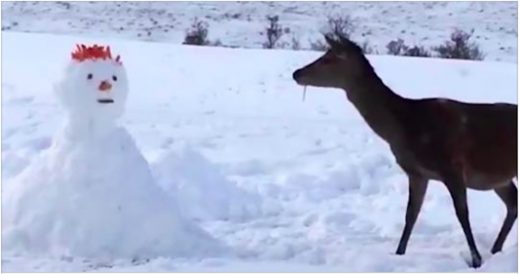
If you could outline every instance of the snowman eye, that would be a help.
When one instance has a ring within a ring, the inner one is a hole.
[[[117,81],[117,78],[114,74],[112,77],[113,81]]]
[[[91,74],[90,72],[87,76],[87,79],[90,80],[93,78],[92,72]]]

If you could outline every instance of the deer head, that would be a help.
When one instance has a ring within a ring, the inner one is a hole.
[[[341,88],[346,89],[365,76],[372,75],[368,73],[373,73],[373,69],[363,54],[362,50],[358,45],[344,37],[339,36],[337,40],[330,36],[325,35],[325,39],[330,47],[321,57],[304,67],[297,70],[293,73],[293,79],[300,85],[308,86]]]

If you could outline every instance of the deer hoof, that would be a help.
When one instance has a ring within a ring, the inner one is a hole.
[[[495,254],[502,251],[501,248],[495,247],[493,247],[491,251],[492,254]]]
[[[398,248],[396,252],[394,252],[398,255],[404,255],[405,253],[405,249],[403,248]]]
[[[472,258],[472,265],[470,265],[474,268],[479,268],[481,266],[482,262],[482,261],[481,257],[477,255],[473,255]]]

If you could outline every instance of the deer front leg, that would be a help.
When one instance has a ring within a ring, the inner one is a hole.
[[[502,250],[503,245],[517,217],[517,189],[512,180],[507,186],[500,188],[494,190],[507,207],[507,214],[501,229],[493,246],[491,251],[493,255],[494,254]]]
[[[397,249],[396,254],[401,255],[405,254],[407,245],[413,228],[416,221],[422,205],[424,200],[425,192],[426,194],[428,180],[420,177],[414,176],[409,176],[409,195],[406,213],[405,222],[405,226],[403,230],[401,238]]]
[[[478,250],[475,243],[470,224],[469,219],[469,214],[468,210],[467,201],[466,187],[462,175],[453,175],[445,178],[444,182],[448,189],[450,193],[453,203],[457,217],[462,227],[467,242],[469,247],[472,259],[472,267],[477,268],[481,266],[482,260]]]

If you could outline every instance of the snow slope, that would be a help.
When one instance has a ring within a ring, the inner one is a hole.
[[[63,113],[51,92],[75,42],[110,44],[113,50],[121,54],[128,73],[130,92],[126,113],[122,120],[151,166],[154,175],[171,195],[188,194],[180,206],[186,216],[191,218],[210,234],[233,250],[233,254],[219,258],[207,257],[202,259],[165,257],[134,263],[129,260],[100,261],[78,257],[35,256],[24,253],[2,253],[3,271],[367,271],[469,271],[466,262],[470,255],[463,234],[453,211],[448,193],[440,183],[431,181],[424,206],[404,257],[394,255],[404,221],[407,193],[406,178],[397,166],[385,143],[373,134],[340,90],[308,88],[306,102],[301,102],[302,89],[291,80],[292,71],[319,56],[319,52],[195,47],[86,37],[3,32],[2,87],[2,185],[16,184],[16,177],[37,154],[51,145],[51,138],[59,126]],[[516,65],[509,63],[457,61],[383,56],[369,56],[370,60],[386,83],[398,93],[414,98],[441,96],[473,102],[517,102]],[[485,263],[479,271],[517,271],[518,239],[515,225],[505,244],[503,253],[492,256],[489,251],[505,215],[505,209],[493,192],[469,191],[470,216],[475,237]]]
[[[169,42],[179,44],[183,41],[185,32],[195,17],[209,22],[209,40],[220,40],[224,46],[255,48],[261,48],[265,40],[266,16],[278,15],[282,26],[285,30],[280,42],[287,48],[291,48],[293,39],[298,40],[302,48],[309,48],[310,42],[321,38],[319,32],[326,24],[328,15],[350,15],[354,20],[356,29],[352,37],[361,42],[367,41],[379,52],[386,52],[385,44],[400,37],[408,44],[419,44],[427,47],[436,46],[444,42],[454,28],[461,28],[468,31],[473,28],[475,32],[473,40],[478,43],[486,54],[486,60],[517,61],[517,2],[484,2],[468,1],[434,2],[366,2],[358,1],[346,2],[322,1],[304,2],[284,1],[270,2],[266,1],[244,2],[196,1],[162,2],[113,2],[87,1],[83,2],[71,1],[58,1],[54,2],[2,2],[2,30],[51,33],[96,35],[102,37],[116,37],[136,40]]]

